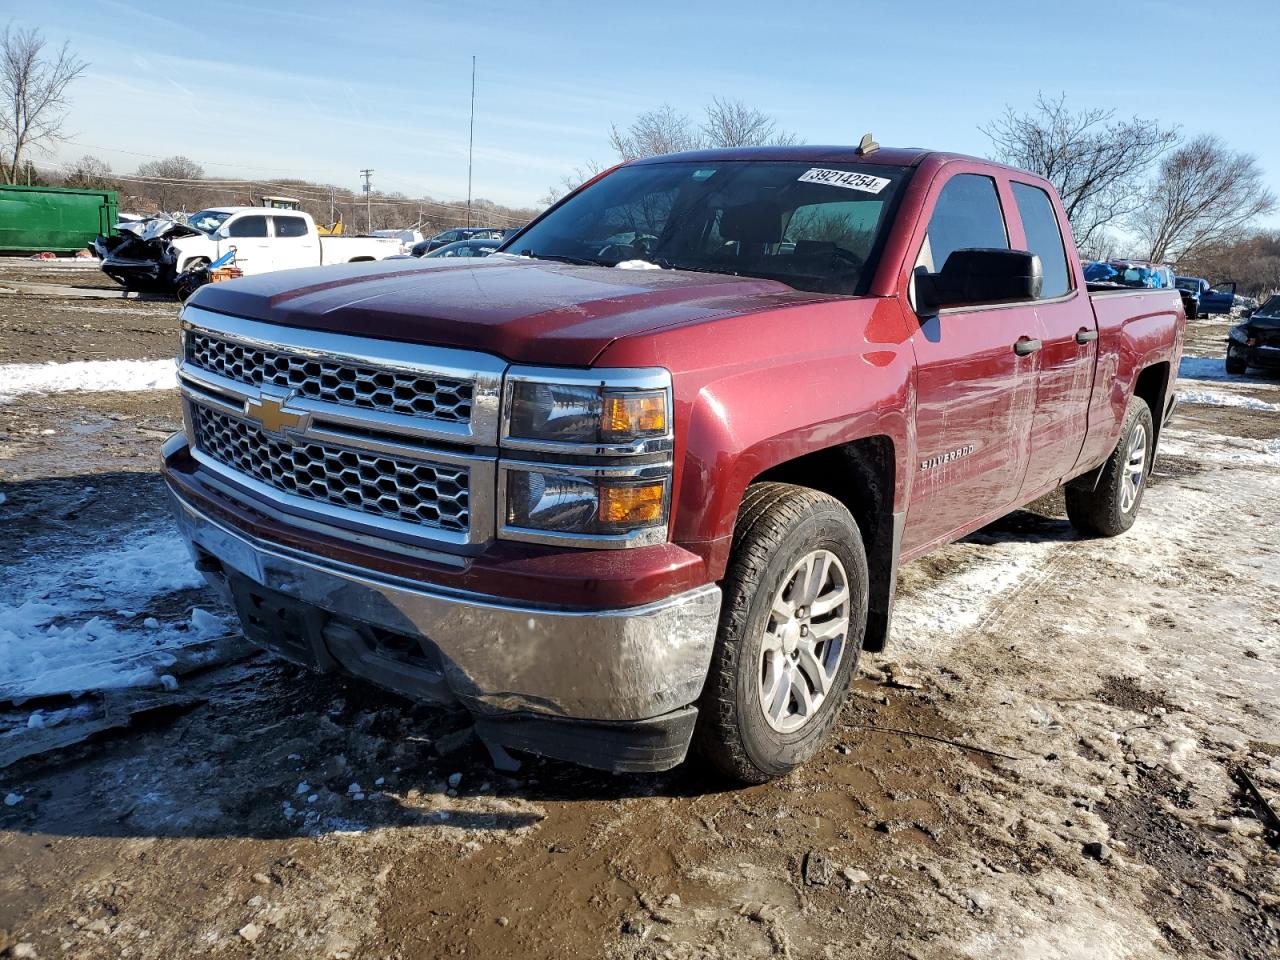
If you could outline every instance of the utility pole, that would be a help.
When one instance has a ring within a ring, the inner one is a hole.
[[[476,58],[473,54],[472,60],[471,97],[470,126],[468,161],[467,223],[467,227],[471,225],[472,187],[472,164],[474,140],[475,95]]]
[[[373,169],[363,169],[359,172],[364,178],[365,182],[363,188],[366,198],[367,222],[367,228],[368,232],[372,233],[371,202],[371,177],[374,171]]]

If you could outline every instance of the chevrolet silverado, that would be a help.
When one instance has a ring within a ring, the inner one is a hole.
[[[844,700],[862,652],[886,647],[898,567],[1065,484],[1068,517],[1083,536],[1117,536],[1135,522],[1173,395],[1186,318],[1176,289],[1088,289],[1059,197],[1043,178],[988,161],[917,149],[881,149],[867,137],[858,148],[803,146],[697,152],[636,160],[607,171],[558,202],[488,258],[355,264],[238,279],[200,289],[183,311],[180,374],[186,429],[165,444],[163,469],[178,522],[199,567],[233,604],[250,639],[317,670],[344,670],[412,698],[464,704],[496,758],[511,748],[616,771],[654,771],[678,765],[692,746],[728,776],[754,783],[784,774],[819,749]]]

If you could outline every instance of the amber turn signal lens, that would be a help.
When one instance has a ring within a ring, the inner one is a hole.
[[[661,522],[664,514],[665,480],[652,483],[620,485],[602,485],[599,490],[599,520],[603,523],[614,525],[639,526]]]
[[[645,436],[666,433],[668,426],[665,391],[606,395],[605,399],[602,420],[603,431],[606,436],[621,437]]]

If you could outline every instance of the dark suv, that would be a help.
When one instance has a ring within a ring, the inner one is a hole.
[[[413,256],[420,257],[447,244],[464,240],[493,240],[498,241],[503,240],[507,232],[500,228],[459,227],[446,230],[432,237],[414,244],[410,251]]]

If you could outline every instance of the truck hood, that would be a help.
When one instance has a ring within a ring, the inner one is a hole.
[[[188,302],[203,309],[286,326],[489,352],[512,362],[587,366],[615,339],[662,327],[828,299],[768,280],[670,270],[638,270],[572,265],[497,255],[465,264],[406,260],[281,271],[205,286]]]
[[[201,232],[169,216],[157,216],[138,221],[128,221],[117,223],[116,228],[119,233],[131,235],[142,241],[153,241],[167,236],[175,238],[191,236],[204,236]]]

